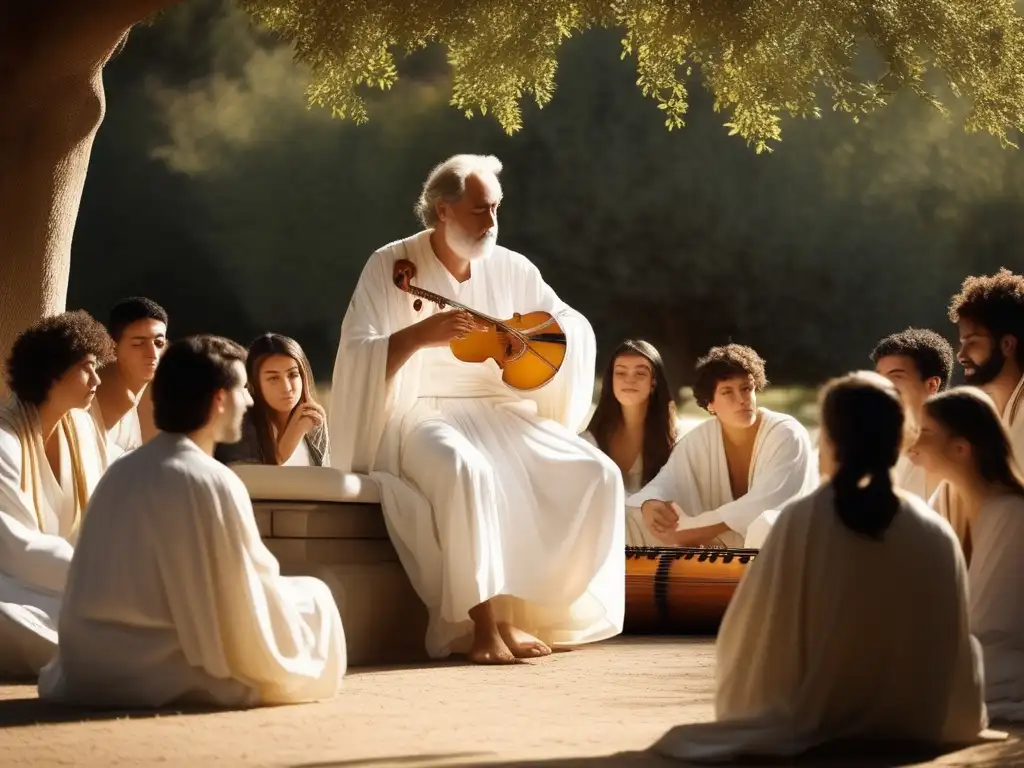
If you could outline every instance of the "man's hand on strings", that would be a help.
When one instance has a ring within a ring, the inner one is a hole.
[[[451,310],[437,313],[417,323],[419,347],[447,346],[453,339],[461,339],[474,330],[477,324],[475,318],[469,313],[462,310]]]
[[[516,357],[521,354],[525,346],[524,342],[517,336],[509,333],[498,328],[496,334],[500,343],[506,350],[506,357]]]

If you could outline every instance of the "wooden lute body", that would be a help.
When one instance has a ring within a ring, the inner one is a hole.
[[[548,383],[559,371],[567,351],[565,333],[553,316],[543,310],[523,314],[515,313],[512,318],[505,320],[494,318],[452,300],[413,285],[411,281],[416,276],[416,266],[410,261],[402,259],[395,262],[393,276],[395,286],[419,299],[413,306],[418,310],[422,299],[432,302],[442,309],[453,308],[467,312],[477,320],[477,328],[463,338],[451,340],[449,347],[456,358],[467,363],[482,363],[492,358],[502,371],[502,380],[507,386],[520,391],[533,391]]]

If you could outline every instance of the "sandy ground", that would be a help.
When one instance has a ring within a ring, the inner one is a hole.
[[[310,705],[220,713],[90,713],[46,706],[36,699],[34,686],[0,686],[0,766],[232,765],[322,768],[401,766],[405,768],[464,765],[547,766],[558,768],[679,765],[642,752],[671,725],[711,718],[714,654],[709,639],[627,637],[512,668],[483,668],[458,664],[351,671],[343,693],[333,701]],[[1008,740],[940,756],[934,761],[899,756],[819,757],[803,764],[857,766],[937,765],[1024,766],[1024,744],[1019,731]]]

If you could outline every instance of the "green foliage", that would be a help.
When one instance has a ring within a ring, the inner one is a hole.
[[[522,127],[521,99],[528,94],[542,107],[554,93],[558,50],[565,39],[596,26],[624,30],[622,56],[634,56],[641,93],[657,101],[669,130],[683,126],[689,100],[686,84],[695,65],[714,98],[714,110],[731,114],[725,126],[760,152],[781,138],[782,116],[819,116],[823,91],[831,94],[832,108],[857,117],[884,105],[895,91],[908,88],[942,110],[932,72],[944,79],[946,87],[972,105],[963,125],[969,131],[987,131],[1006,145],[1024,125],[1024,23],[1012,0],[561,0],[424,0],[367,3],[352,0],[237,0],[242,7],[294,45],[297,60],[312,67],[309,101],[359,123],[369,118],[361,87],[388,89],[397,81],[396,52],[411,52],[434,42],[445,46],[453,74],[452,104],[469,116],[492,114],[510,135]],[[868,41],[881,60],[876,72],[866,72],[862,54]]]

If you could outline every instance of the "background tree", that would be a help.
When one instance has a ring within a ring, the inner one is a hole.
[[[1022,23],[1011,0],[894,0],[884,4],[838,0],[751,0],[737,5],[705,0],[683,3],[636,0],[626,3],[506,0],[388,3],[240,0],[239,4],[292,45],[296,59],[311,67],[310,100],[358,122],[369,116],[364,87],[388,88],[398,77],[395,56],[438,42],[444,49],[453,74],[452,104],[467,114],[493,114],[507,132],[520,128],[524,95],[542,105],[552,99],[559,47],[571,36],[594,27],[615,28],[622,34],[623,54],[634,56],[641,91],[658,102],[669,128],[682,126],[695,67],[712,98],[712,107],[728,114],[726,125],[760,152],[779,139],[783,115],[818,115],[820,100],[859,115],[884,104],[891,93],[905,87],[935,103],[939,87],[927,79],[933,71],[969,106],[963,125],[1008,141],[1022,124],[1024,65]],[[66,298],[71,242],[93,142],[104,113],[103,69],[134,24],[173,2],[166,0],[54,0],[38,3],[10,0],[0,7],[0,102],[6,106],[0,137],[0,348],[4,356],[14,335],[41,315],[62,309]],[[871,41],[883,65],[876,70],[859,59],[862,41]]]

